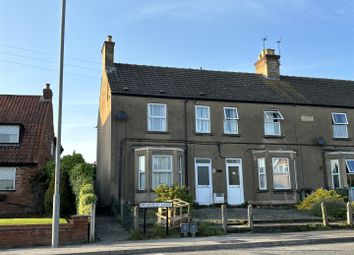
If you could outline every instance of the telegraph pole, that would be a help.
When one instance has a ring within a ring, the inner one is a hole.
[[[59,80],[59,91],[58,96],[59,94],[58,107],[58,115],[57,138],[56,146],[55,165],[55,183],[53,199],[53,207],[52,230],[52,248],[58,247],[59,239],[59,229],[60,207],[60,195],[59,191],[60,185],[60,176],[61,176],[60,172],[61,164],[60,160],[61,148],[61,136],[62,114],[62,104],[63,82],[63,78],[64,56],[64,46],[65,24],[65,18],[66,0],[62,0],[62,6],[61,27],[60,50],[60,57]]]

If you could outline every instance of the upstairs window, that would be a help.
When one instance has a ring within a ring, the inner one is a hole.
[[[0,167],[0,190],[4,191],[9,190],[15,190],[16,171],[16,168],[6,167]]]
[[[0,143],[6,144],[19,143],[19,139],[20,127],[17,125],[0,125]]]
[[[158,187],[160,185],[164,184],[168,186],[172,186],[173,181],[172,178],[172,156],[170,155],[153,155],[152,158],[152,164],[153,176],[152,185],[154,189]]]
[[[167,105],[163,104],[150,103],[149,105],[148,103],[148,131],[166,132],[167,130],[167,126],[166,121],[167,123],[166,110],[166,106]]]
[[[282,135],[281,134],[281,129],[280,120],[282,120],[284,119],[279,110],[266,110],[268,111],[264,111],[264,129],[265,135],[278,136]]]
[[[348,130],[347,128],[348,122],[347,118],[346,113],[332,113],[333,134],[333,138],[348,138]]]
[[[196,121],[196,133],[210,133],[210,107],[208,106],[197,105],[195,109]]]
[[[224,107],[224,133],[227,134],[238,134],[238,120],[239,118],[237,108],[233,107]]]
[[[291,188],[290,177],[289,166],[289,162],[288,158],[272,158],[273,176],[273,185],[274,189],[289,189]]]

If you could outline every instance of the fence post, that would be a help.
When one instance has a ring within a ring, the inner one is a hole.
[[[227,233],[227,209],[226,205],[221,205],[221,209],[222,223],[222,228],[224,233]]]
[[[249,204],[248,207],[248,226],[251,232],[254,232],[253,217],[253,208],[252,204]]]
[[[350,202],[348,202],[347,205],[347,223],[349,226],[353,226],[353,216],[352,207]]]
[[[120,219],[123,224],[124,221],[124,216],[123,218],[124,208],[124,201],[121,197],[120,202]]]
[[[321,202],[321,208],[322,216],[323,226],[326,226],[324,227],[328,226],[328,219],[327,215],[326,208],[323,202]]]
[[[133,223],[133,227],[136,231],[138,229],[139,223],[139,208],[138,206],[134,206],[134,210],[133,215],[134,216]]]
[[[89,237],[90,242],[94,242],[95,240],[95,221],[96,207],[96,203],[94,203],[91,205],[90,220],[90,239]]]

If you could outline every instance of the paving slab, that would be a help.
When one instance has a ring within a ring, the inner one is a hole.
[[[120,241],[127,240],[128,238],[128,233],[118,222],[113,216],[105,215],[100,215],[96,217],[96,239],[99,241],[107,242]]]

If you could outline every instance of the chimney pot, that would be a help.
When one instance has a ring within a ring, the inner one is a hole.
[[[110,42],[112,42],[112,36],[110,35],[107,36],[107,41]]]

